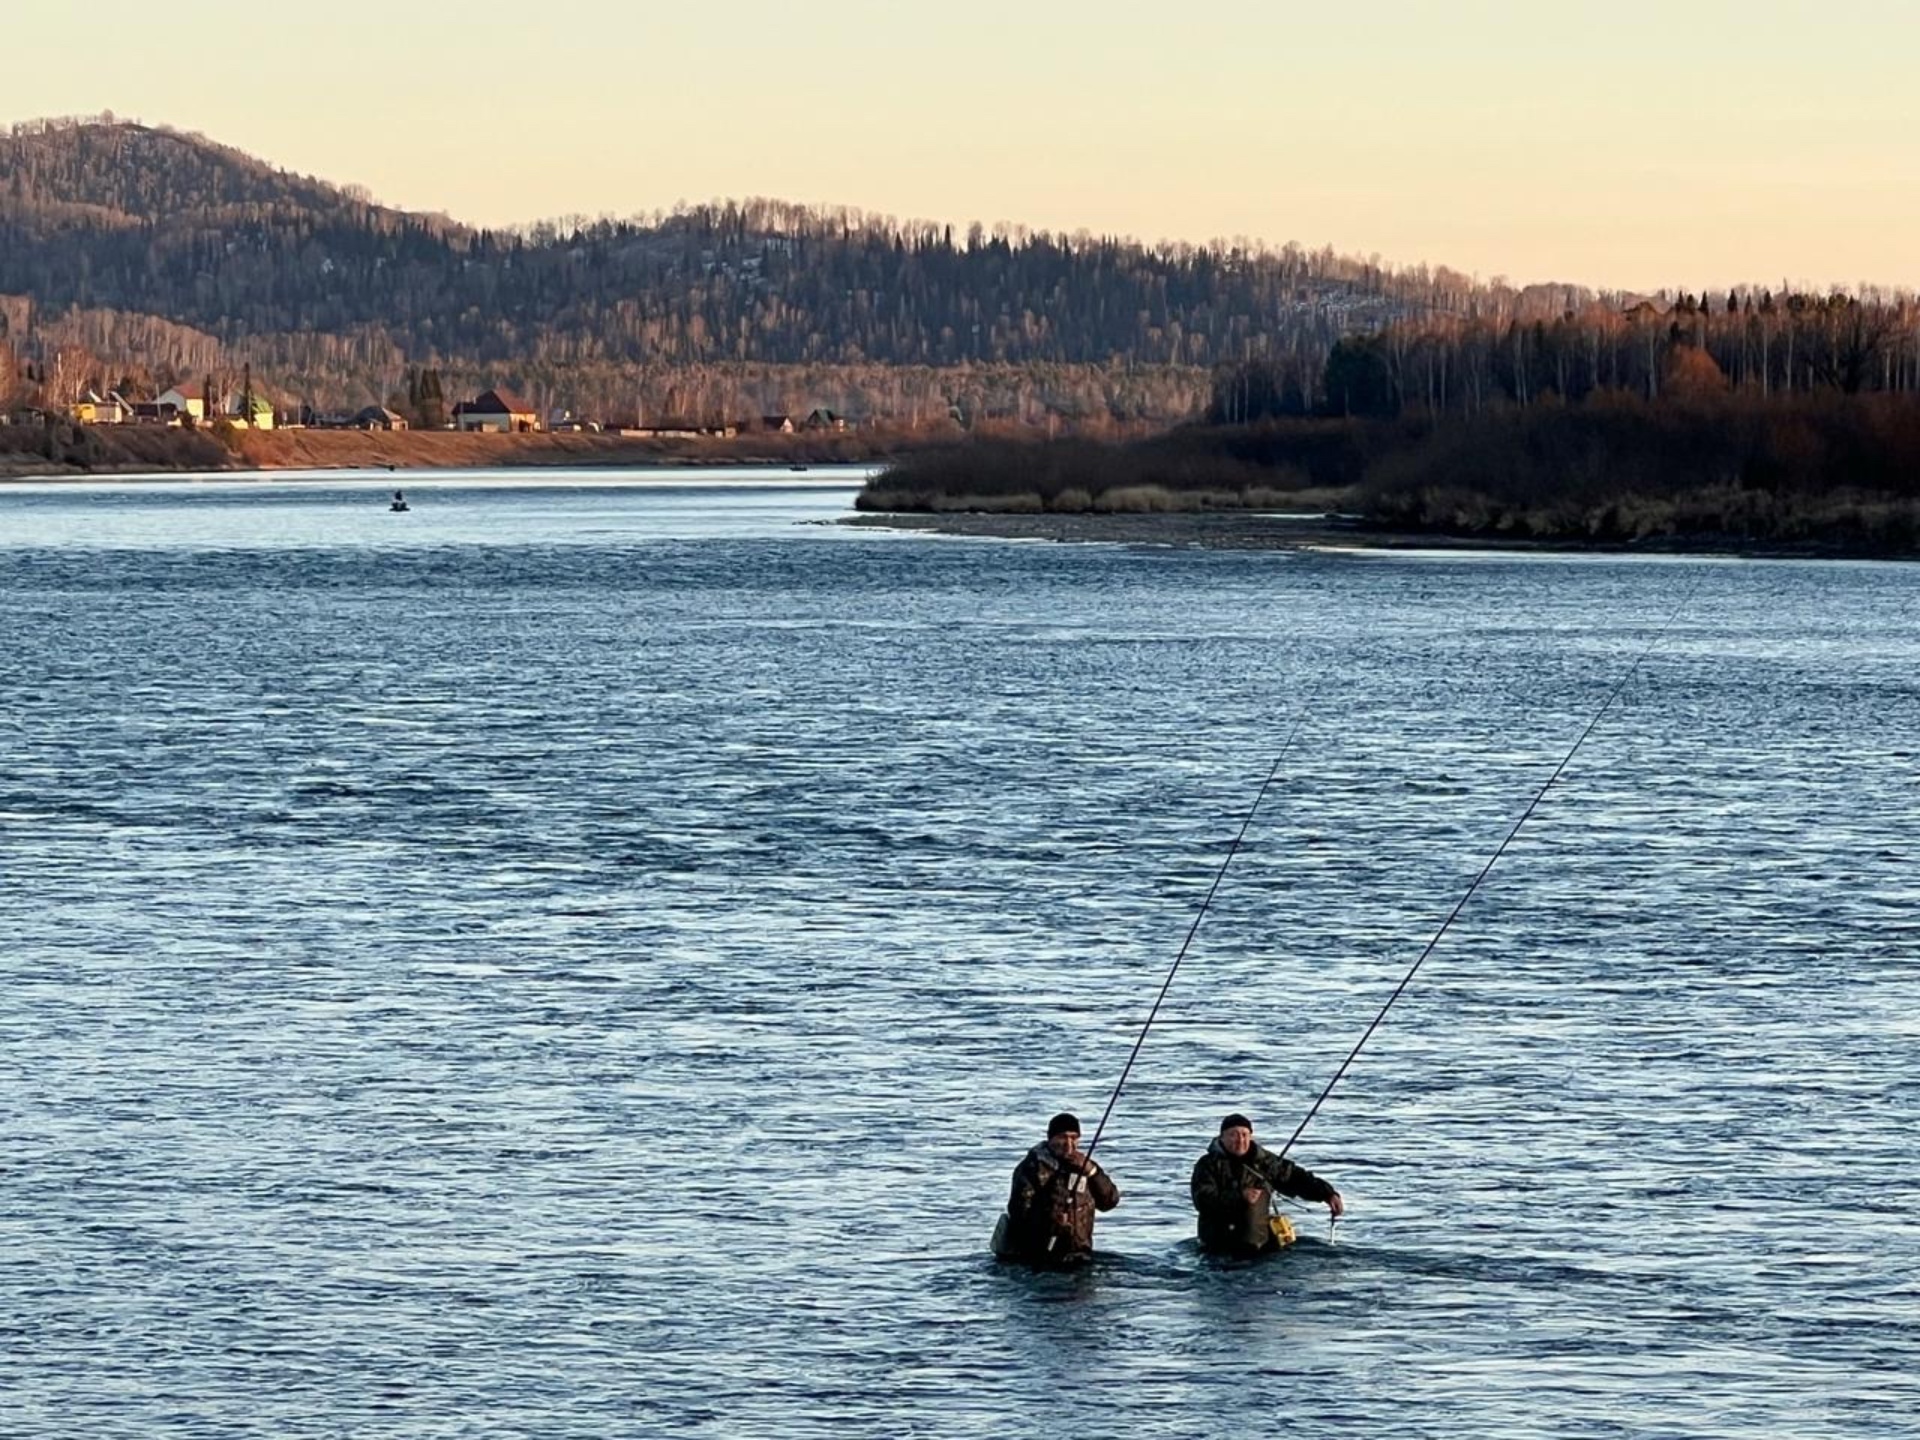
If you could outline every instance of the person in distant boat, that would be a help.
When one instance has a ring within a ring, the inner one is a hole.
[[[1119,1202],[1121,1192],[1105,1171],[1079,1149],[1080,1124],[1074,1115],[1062,1112],[1049,1120],[1047,1140],[1034,1146],[1015,1169],[1004,1223],[996,1239],[996,1253],[1005,1258],[1036,1265],[1071,1263],[1092,1253],[1096,1212],[1111,1211]]]
[[[1202,1249],[1211,1253],[1249,1257],[1283,1246],[1269,1222],[1271,1196],[1275,1193],[1326,1205],[1335,1220],[1345,1212],[1341,1195],[1331,1184],[1298,1165],[1261,1147],[1254,1139],[1252,1121],[1237,1111],[1223,1118],[1218,1135],[1194,1167],[1191,1182],[1192,1201],[1198,1214],[1198,1237]]]

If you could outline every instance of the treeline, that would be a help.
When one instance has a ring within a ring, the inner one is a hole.
[[[1203,365],[1265,352],[1321,354],[1339,336],[1463,294],[1466,282],[1288,247],[1141,245],[1110,238],[929,225],[766,201],[714,204],[639,219],[550,223],[515,232],[464,229],[446,220],[388,210],[194,137],[132,125],[90,123],[0,136],[0,291],[30,294],[51,314],[75,306],[156,314],[232,341],[288,331],[382,330],[412,358],[573,363],[592,359],[927,364],[1047,362]]]
[[[1582,405],[1517,407],[1488,411],[1460,424],[1401,426],[1408,442],[1382,448],[1353,494],[1354,505],[1382,525],[1461,535],[1612,543],[1681,539],[1716,544],[1821,547],[1866,554],[1920,554],[1920,398],[1912,394],[1852,394],[1833,389],[1790,395],[1696,393],[1653,400],[1610,391]]]
[[[438,371],[447,401],[504,383],[538,404],[607,419],[710,424],[822,407],[908,425],[1022,424],[1043,433],[1112,435],[1207,414],[1224,425],[1310,415],[1463,419],[1500,407],[1579,402],[1594,394],[1908,392],[1920,389],[1920,308],[1910,294],[1806,295],[1751,289],[1651,303],[1571,287],[1482,284],[1453,272],[1245,242],[1147,245],[1101,236],[938,225],[764,200],[710,204],[623,220],[574,218],[496,232],[380,206],[363,192],[289,174],[205,138],[102,118],[17,125],[0,136],[0,404],[63,405],[87,387],[151,394],[177,382],[247,368],[279,404],[346,410],[407,395],[409,375]]]
[[[174,322],[113,311],[77,310],[35,324],[32,346],[9,339],[6,297],[0,295],[0,414],[15,404],[53,407],[88,389],[148,397],[186,380],[239,376],[249,364],[258,390],[283,408],[349,409],[380,402],[427,426],[444,419],[453,403],[505,382],[545,414],[561,407],[611,424],[726,423],[782,414],[799,419],[817,407],[914,428],[1026,426],[1040,433],[1124,436],[1188,419],[1206,404],[1208,371],[1188,366],[1058,364],[1042,362],[932,366],[819,363],[526,362],[509,367],[414,362],[392,341],[368,336],[278,335],[239,348]],[[418,386],[428,373],[438,381],[438,405],[421,407]]]
[[[1626,392],[1651,400],[1735,392],[1766,398],[1819,392],[1920,394],[1920,305],[1910,293],[1815,294],[1738,290],[1716,298],[1683,294],[1667,309],[1643,302],[1623,311],[1596,305],[1552,319],[1498,322],[1432,316],[1395,323],[1374,334],[1345,338],[1331,348],[1317,391],[1322,409],[1369,417],[1416,413],[1435,420],[1476,415],[1492,407],[1581,402],[1592,396]],[[1223,419],[1232,415],[1234,376],[1216,376],[1214,413]],[[1287,413],[1286,396],[1269,402],[1270,414]]]
[[[101,119],[19,126],[0,136],[0,292],[33,302],[9,337],[28,362],[42,365],[60,327],[94,329],[86,344],[106,368],[232,369],[247,364],[320,404],[363,402],[414,364],[532,387],[539,377],[625,373],[642,366],[1026,366],[1189,369],[1261,357],[1317,370],[1341,336],[1429,312],[1520,316],[1591,298],[1580,292],[1489,289],[1448,270],[1404,269],[1294,246],[1143,244],[1106,237],[944,226],[762,200],[712,204],[624,220],[570,220],[499,232],[377,206],[365,195],[285,173],[204,138]]]
[[[1920,555],[1920,395],[1826,391],[1666,394],[1653,400],[1620,389],[1597,393],[1584,404],[1502,405],[1461,417],[1267,419],[1249,426],[1191,427],[1133,445],[965,445],[946,452],[902,457],[868,485],[858,503],[869,510],[1075,511],[1255,508],[1307,504],[1358,514],[1379,530],[1493,539],[1617,545],[1662,543],[1750,548],[1785,547],[1873,555]]]

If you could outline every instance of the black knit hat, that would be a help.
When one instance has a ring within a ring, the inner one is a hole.
[[[1067,1112],[1058,1113],[1049,1121],[1047,1133],[1049,1138],[1062,1133],[1071,1133],[1077,1136],[1081,1133],[1080,1123],[1075,1115]]]
[[[1220,1132],[1224,1133],[1231,1128],[1245,1128],[1251,1132],[1253,1128],[1251,1120],[1240,1112],[1233,1112],[1224,1117],[1220,1125]]]

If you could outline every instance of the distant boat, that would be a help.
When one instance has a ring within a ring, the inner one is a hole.
[[[803,472],[807,471],[809,467],[805,464],[799,463],[794,463],[789,466],[791,471],[798,472]]]
[[[389,508],[390,512],[407,512],[410,508],[401,491],[395,490]]]

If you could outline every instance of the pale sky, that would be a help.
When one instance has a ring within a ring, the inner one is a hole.
[[[1242,236],[1525,281],[1565,280],[1619,288],[1724,288],[1733,282],[1920,286],[1920,0],[1617,0],[1609,5],[1418,0],[1302,5],[1292,1],[974,0],[954,6],[866,0],[698,5],[604,0],[472,0],[448,6],[344,0],[303,8],[157,6],[150,0],[11,0],[4,25],[0,121],[101,112],[201,132],[286,169],[368,187],[382,203],[494,226],[574,214],[623,216],[691,201],[759,195],[915,218],[1199,241]]]

